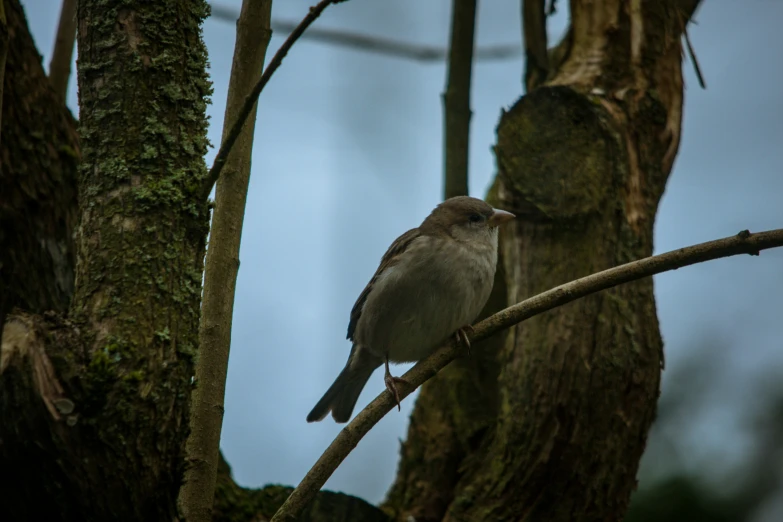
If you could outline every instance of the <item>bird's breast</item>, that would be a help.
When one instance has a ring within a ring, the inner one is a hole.
[[[471,323],[481,311],[491,291],[497,259],[496,245],[466,244],[456,241],[435,241],[428,236],[415,240],[397,264],[380,274],[363,308],[356,330],[356,340],[378,356],[387,356],[394,361],[416,361],[426,356],[459,328]]]

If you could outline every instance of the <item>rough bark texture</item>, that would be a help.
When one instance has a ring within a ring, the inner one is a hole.
[[[3,87],[4,97],[0,146],[0,333],[11,308],[18,307],[38,313],[50,310],[61,312],[66,310],[72,293],[75,256],[72,234],[77,215],[76,172],[80,151],[73,118],[52,90],[27,27],[22,8],[17,0],[3,0],[9,31],[9,49]],[[64,421],[56,406],[67,409],[58,380],[52,378],[52,367],[37,338],[27,339],[31,348],[23,362],[7,347],[25,343],[25,329],[15,325],[5,332],[0,353],[0,489],[3,499],[0,517],[4,520],[27,520],[39,509],[43,498],[68,502],[81,501],[63,478],[63,468],[54,464],[51,452],[57,448],[48,424],[52,414],[61,418],[54,428],[61,429]],[[65,516],[73,510],[62,507]],[[28,486],[34,488],[30,493],[23,490]],[[54,332],[53,339],[61,339]]]
[[[77,268],[69,322],[22,314],[11,319],[11,337],[3,345],[1,454],[4,476],[4,513],[11,520],[171,520],[176,517],[175,500],[182,477],[190,385],[197,342],[201,275],[208,214],[205,202],[192,197],[206,173],[203,158],[206,148],[205,96],[210,92],[205,72],[206,54],[200,38],[200,23],[207,10],[204,2],[183,0],[167,4],[126,2],[120,7],[97,1],[82,1],[79,6],[79,46],[82,158],[78,182],[80,224],[76,234]],[[45,193],[29,206],[47,203],[64,212],[58,194]],[[44,151],[57,141],[43,142]],[[34,138],[26,131],[18,139]],[[41,175],[52,184],[48,171]]]
[[[636,470],[655,411],[663,356],[651,279],[588,297],[522,323],[483,354],[478,361],[460,361],[422,389],[403,448],[398,477],[383,508],[397,520],[435,521],[514,520],[582,521],[623,519],[635,483]],[[558,49],[547,79],[500,117],[496,150],[498,174],[488,199],[518,215],[515,225],[504,232],[501,248],[507,304],[515,302],[575,278],[651,254],[653,222],[679,143],[682,108],[681,31],[697,3],[651,0],[589,2],[571,1],[572,25],[564,49]]]
[[[39,313],[49,310],[66,311],[72,293],[75,253],[72,235],[77,216],[76,173],[80,152],[74,119],[52,90],[41,65],[41,58],[28,31],[22,8],[17,0],[3,0],[9,29],[9,47],[4,78],[0,138],[0,326],[4,315],[16,306]]]
[[[82,1],[82,53],[81,99],[91,105],[82,109],[86,170],[76,176],[81,154],[75,120],[53,91],[31,37],[18,0],[3,0],[9,26],[9,44],[0,146],[0,274],[0,313],[18,307],[5,326],[0,363],[0,520],[138,520],[171,522],[184,464],[183,453],[192,360],[187,344],[194,348],[206,208],[188,196],[190,177],[198,185],[203,173],[203,92],[207,89],[197,26],[202,4],[181,2],[164,14],[165,7],[128,5],[122,11],[104,11],[95,3]],[[291,489],[276,485],[253,491],[235,485],[226,466],[221,468],[215,502],[215,521],[248,522],[269,519]],[[346,495],[322,492],[302,521],[352,520],[372,522],[388,520],[382,512],[363,501]],[[75,248],[72,236],[78,219],[77,186],[81,189],[85,225],[80,232],[82,249],[79,285],[86,285],[72,319],[63,319],[74,292]],[[114,46],[97,48],[116,26]],[[164,48],[177,53],[163,60],[154,52]],[[172,33],[166,21],[178,20],[179,33]],[[180,68],[193,58],[189,76]]]

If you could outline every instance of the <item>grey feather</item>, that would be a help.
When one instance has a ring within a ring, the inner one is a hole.
[[[307,417],[307,422],[321,421],[331,410],[334,421],[341,423],[347,422],[350,418],[356,403],[362,391],[373,372],[381,365],[382,361],[354,344],[347,363],[334,382],[314,407]]]

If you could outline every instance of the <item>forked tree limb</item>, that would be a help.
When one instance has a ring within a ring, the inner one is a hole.
[[[762,250],[783,246],[783,228],[752,234],[746,230],[737,235],[676,250],[628,263],[564,284],[518,303],[495,314],[476,325],[470,338],[471,342],[479,341],[530,318],[591,294],[660,273],[707,261],[741,254],[758,255]],[[390,393],[384,391],[357,415],[337,436],[274,516],[271,522],[294,521],[336,469],[359,442],[380,419],[394,407],[395,403]],[[402,377],[410,384],[400,390],[400,397],[405,398],[463,352],[453,342],[438,349],[434,354],[419,362]]]
[[[260,78],[244,101],[228,133],[224,137],[213,164],[202,187],[201,195],[203,199],[207,199],[223,168],[228,158],[229,153],[237,140],[245,123],[261,93],[273,74],[279,67],[292,46],[329,5],[342,2],[346,0],[322,0],[310,9],[308,13],[276,52]]]

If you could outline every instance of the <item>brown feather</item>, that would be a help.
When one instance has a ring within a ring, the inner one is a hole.
[[[419,228],[423,235],[436,235],[440,234],[451,235],[451,227],[456,224],[465,223],[469,221],[471,215],[477,214],[486,219],[490,217],[494,211],[493,207],[481,200],[466,196],[457,196],[449,199],[438,205],[424,221]]]

